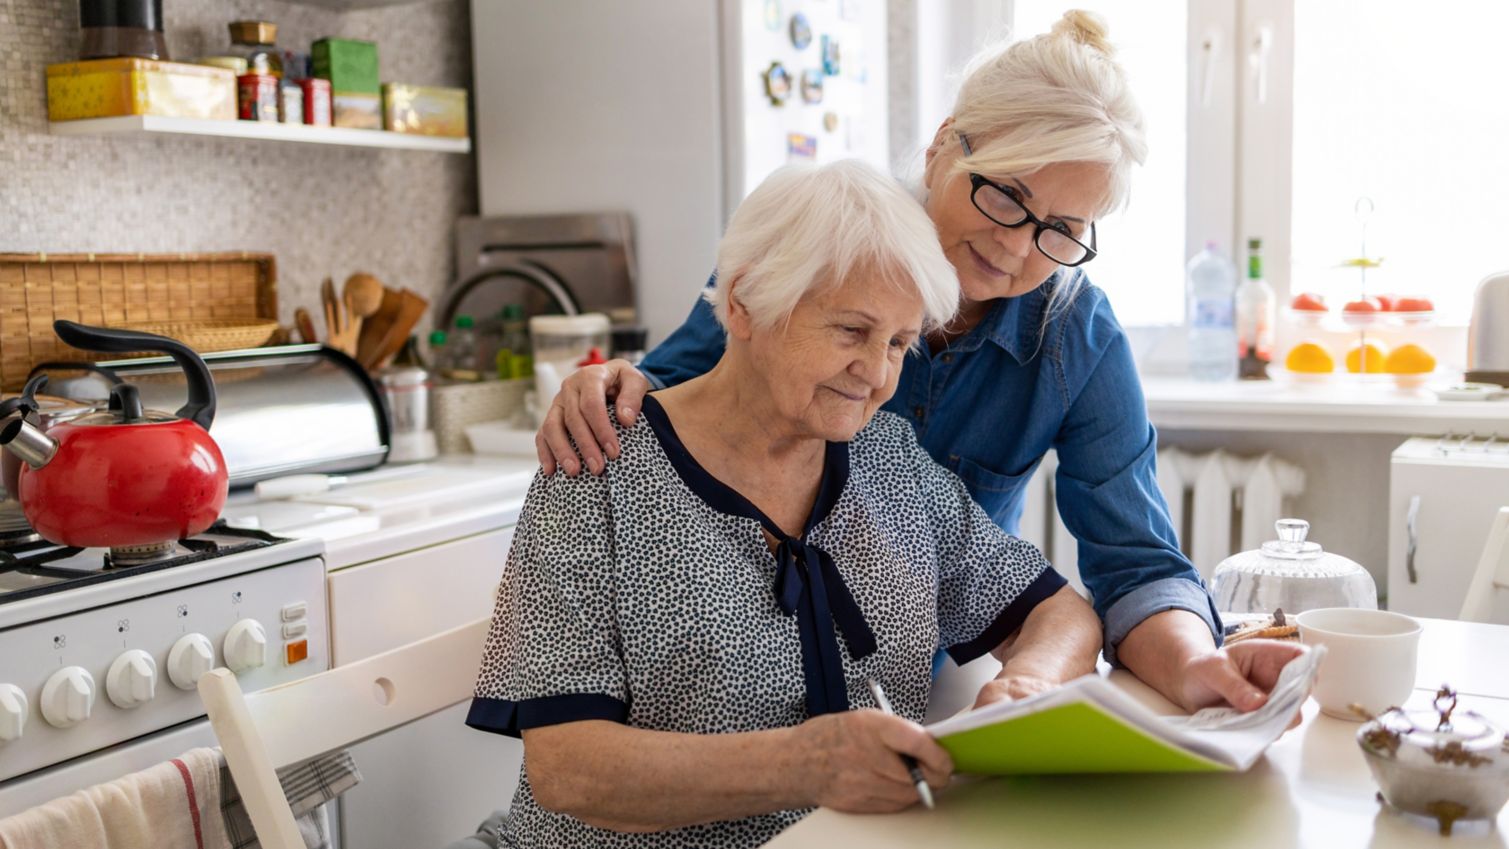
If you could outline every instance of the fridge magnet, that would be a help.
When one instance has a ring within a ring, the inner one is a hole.
[[[799,159],[815,160],[817,148],[817,137],[799,133],[789,133],[787,137],[788,161]]]
[[[819,69],[810,69],[802,72],[800,87],[803,101],[809,104],[822,103],[824,92],[824,75]]]
[[[839,117],[836,112],[828,111],[823,115],[823,125],[825,130],[830,133],[835,132],[839,125]]]
[[[773,106],[780,106],[790,97],[792,90],[792,81],[790,75],[780,61],[773,61],[767,70],[762,74],[765,91]]]
[[[841,71],[841,59],[839,42],[826,34],[821,37],[822,70],[826,76],[838,76]]]
[[[775,32],[780,30],[784,19],[780,0],[765,0],[763,7],[763,12],[764,24],[767,30]]]
[[[809,46],[812,40],[812,29],[806,16],[799,12],[792,15],[789,26],[789,35],[793,46],[799,51]]]

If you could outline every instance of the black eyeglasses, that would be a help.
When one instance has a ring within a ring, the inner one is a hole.
[[[1095,225],[1093,221],[1089,225],[1090,244],[1082,243],[1069,232],[1067,224],[1043,222],[1024,206],[1018,189],[991,181],[979,173],[968,172],[972,187],[971,200],[974,206],[991,221],[1003,227],[1014,229],[1030,223],[1035,226],[1034,245],[1043,255],[1065,267],[1079,266],[1095,258],[1097,254]],[[958,134],[965,156],[972,153],[967,138]]]

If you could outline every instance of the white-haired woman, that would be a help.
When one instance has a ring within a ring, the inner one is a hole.
[[[1182,553],[1155,478],[1156,435],[1149,421],[1129,345],[1103,293],[1089,283],[1081,267],[1096,257],[1096,220],[1125,201],[1131,168],[1146,156],[1142,114],[1108,45],[1102,20],[1073,10],[1048,33],[978,58],[962,83],[954,109],[928,148],[921,192],[946,255],[958,273],[964,299],[957,319],[929,333],[918,355],[908,357],[897,390],[885,408],[909,421],[929,454],[959,475],[995,522],[1014,533],[1023,511],[1026,483],[1049,448],[1057,450],[1056,488],[1059,513],[1078,541],[1080,575],[1104,624],[1104,654],[1189,710],[1224,701],[1246,711],[1263,704],[1281,666],[1300,650],[1284,644],[1250,642],[1219,651],[1221,624],[1199,575]],[[723,332],[700,304],[686,323],[636,369],[621,361],[582,370],[565,383],[537,440],[544,469],[597,472],[619,449],[604,413],[604,399],[613,396],[620,421],[632,421],[648,388],[675,385],[710,368],[723,344]],[[1023,696],[1062,682],[1040,670],[1020,665],[997,685]]]
[[[503,839],[507,846],[755,846],[819,805],[852,811],[894,811],[918,800],[901,755],[916,757],[931,784],[942,786],[952,768],[947,754],[921,729],[937,645],[964,661],[989,653],[1054,667],[1079,659],[1067,674],[1087,674],[1099,635],[1094,613],[1032,546],[1004,532],[974,503],[962,482],[931,460],[904,419],[877,411],[893,394],[908,349],[955,314],[959,287],[926,213],[895,181],[853,161],[780,170],[753,192],[734,215],[719,250],[720,279],[706,299],[729,342],[709,372],[647,397],[635,425],[614,425],[621,452],[601,476],[537,475],[508,560],[468,724],[524,739],[524,766]],[[880,682],[899,716],[874,711],[869,679]]]

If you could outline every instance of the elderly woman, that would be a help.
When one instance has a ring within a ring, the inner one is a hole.
[[[709,373],[646,397],[638,422],[615,428],[622,451],[601,476],[538,475],[529,493],[505,572],[468,724],[524,739],[525,759],[504,842],[532,846],[752,846],[763,842],[819,804],[849,811],[894,811],[918,800],[901,755],[918,759],[930,784],[941,785],[952,770],[948,755],[921,729],[937,645],[964,662],[989,652],[1065,677],[1089,672],[1098,636],[1093,612],[1031,545],[1006,534],[972,501],[963,482],[929,458],[905,420],[876,410],[893,395],[908,350],[954,314],[959,288],[927,215],[901,187],[859,162],[782,169],[754,191],[734,215],[718,252],[719,281],[707,299],[728,343]],[[879,681],[900,716],[874,711],[868,679]]]
[[[1263,705],[1281,667],[1301,650],[1289,644],[1251,641],[1220,651],[1221,622],[1198,573],[1182,553],[1155,477],[1157,438],[1149,422],[1130,346],[1103,292],[1091,285],[1083,269],[1097,257],[1096,221],[1125,202],[1132,168],[1146,157],[1142,114],[1108,44],[1104,22],[1086,12],[1070,11],[1052,31],[979,56],[963,79],[953,111],[928,149],[919,192],[962,287],[963,300],[956,319],[930,331],[917,354],[907,357],[897,390],[884,408],[907,420],[928,453],[958,475],[997,525],[1015,533],[1023,510],[1027,483],[1047,450],[1057,451],[1056,494],[1059,514],[1078,542],[1078,571],[1104,624],[1104,654],[1188,710],[1223,702],[1245,711]],[[623,361],[583,369],[564,384],[536,441],[545,470],[597,471],[620,449],[605,412],[605,398],[614,397],[619,421],[632,423],[648,388],[673,386],[713,367],[724,339],[707,307],[700,303],[686,323],[636,368]],[[1024,665],[1008,671],[997,686],[1014,696],[1027,695],[1063,682]]]

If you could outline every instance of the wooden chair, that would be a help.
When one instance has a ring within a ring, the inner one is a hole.
[[[276,775],[276,770],[362,741],[457,704],[471,696],[490,620],[483,619],[438,635],[313,676],[249,694],[243,694],[232,672],[223,668],[208,672],[198,682],[198,691],[260,843],[266,849],[304,849],[304,844]]]
[[[1509,506],[1500,509],[1492,524],[1486,545],[1471,580],[1458,619],[1465,621],[1489,623],[1493,621],[1494,597],[1496,590],[1509,590]],[[1509,624],[1508,617],[1499,624]]]

